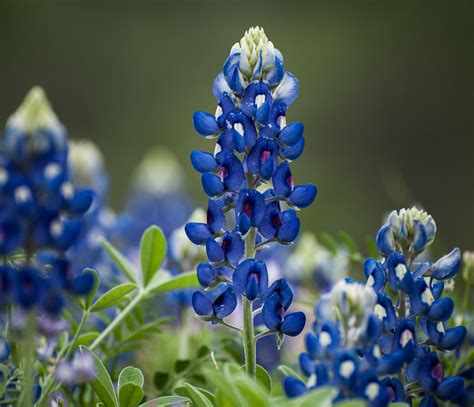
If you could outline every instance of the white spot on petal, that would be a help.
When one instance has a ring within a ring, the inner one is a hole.
[[[350,377],[353,372],[354,372],[355,368],[354,362],[350,360],[347,360],[340,364],[340,374],[346,379]]]
[[[407,329],[403,331],[401,336],[400,339],[400,343],[402,347],[406,347],[406,346],[411,340],[413,343],[413,335],[411,331]]]
[[[326,347],[332,343],[332,341],[331,337],[329,333],[325,331],[322,331],[319,335],[319,342],[321,346]]]
[[[403,264],[398,264],[395,268],[396,274],[399,280],[402,280],[406,273],[407,273],[407,269],[405,265]]]
[[[382,320],[383,318],[387,316],[387,313],[385,308],[379,304],[376,304],[374,308],[374,312],[377,317]]]
[[[372,382],[366,387],[365,391],[365,395],[367,396],[369,400],[373,400],[378,396],[379,392],[379,384],[377,383]]]
[[[44,175],[48,180],[52,180],[53,179],[61,173],[61,167],[59,164],[55,163],[50,163],[45,167],[44,171]]]
[[[244,135],[244,131],[242,123],[235,123],[233,126],[234,130],[235,130],[242,136]]]
[[[15,190],[15,201],[18,203],[24,203],[31,199],[31,193],[30,189],[26,186],[23,185],[18,187]]]

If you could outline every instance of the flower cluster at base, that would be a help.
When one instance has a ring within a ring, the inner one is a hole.
[[[283,382],[286,393],[289,397],[295,397],[324,384],[334,385],[340,389],[338,399],[356,397],[368,400],[370,406],[386,406],[390,402],[405,402],[411,405],[413,396],[418,398],[422,407],[443,405],[447,401],[459,405],[470,405],[469,394],[464,388],[462,371],[453,376],[446,376],[439,354],[458,349],[466,337],[466,327],[448,324],[454,308],[453,299],[442,295],[446,280],[453,279],[459,270],[461,258],[458,248],[435,262],[417,262],[419,256],[434,239],[436,231],[435,223],[431,216],[416,208],[392,212],[387,223],[379,231],[376,238],[377,246],[383,260],[367,259],[364,264],[364,273],[367,281],[366,285],[348,279],[336,285],[331,292],[322,297],[316,308],[316,321],[306,339],[307,352],[300,355],[301,369],[308,378],[306,383],[292,377],[286,377]]]
[[[0,295],[2,308],[11,302],[25,310],[36,306],[52,316],[58,315],[63,307],[65,292],[75,295],[87,294],[93,283],[93,276],[88,274],[73,275],[67,257],[67,251],[78,238],[83,221],[83,216],[94,200],[94,192],[88,188],[75,189],[69,179],[68,166],[68,146],[65,130],[53,112],[41,88],[33,88],[21,106],[9,119],[0,142],[0,253],[6,261],[0,266]]]
[[[201,136],[218,139],[214,153],[195,151],[190,155],[193,166],[202,176],[202,186],[209,198],[206,223],[188,223],[185,230],[190,240],[197,245],[205,245],[209,262],[200,264],[197,269],[199,282],[206,292],[194,292],[192,303],[195,311],[202,319],[219,323],[236,309],[239,295],[252,302],[255,312],[261,309],[263,322],[269,331],[294,336],[301,332],[305,324],[305,316],[302,312],[286,313],[292,301],[292,292],[284,278],[269,285],[267,268],[264,262],[254,259],[258,250],[268,244],[276,242],[286,245],[293,243],[301,226],[295,210],[309,206],[316,197],[316,186],[307,184],[295,186],[289,163],[300,156],[304,147],[303,127],[301,123],[286,124],[286,110],[297,98],[298,82],[292,74],[283,70],[283,56],[265,36],[263,29],[256,27],[248,30],[240,41],[233,46],[220,74],[215,79],[213,89],[218,105],[215,115],[199,111],[193,115],[194,127]]]

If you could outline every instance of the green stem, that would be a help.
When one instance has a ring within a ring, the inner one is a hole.
[[[65,358],[65,359],[69,358],[76,346],[80,335],[84,327],[89,315],[89,311],[84,311],[80,322],[77,328],[74,336],[72,340],[70,345],[63,347],[59,353],[56,359],[58,362],[62,359]],[[38,401],[38,405],[41,406],[45,398],[51,393],[57,390],[60,384],[54,382],[54,369],[49,372],[49,373],[45,380],[40,398]]]
[[[245,363],[245,368],[248,375],[255,378],[256,374],[256,343],[254,329],[252,310],[252,303],[246,297],[242,297],[243,309],[243,328],[242,333],[244,349]],[[246,259],[254,258],[255,254],[255,241],[256,233],[255,229],[251,227],[245,238],[245,255]]]
[[[25,380],[25,384],[22,390],[22,394],[20,400],[20,405],[31,406],[33,405],[33,384],[35,352],[34,344],[35,320],[34,310],[29,312],[27,318],[27,329],[22,333],[24,337],[22,338],[23,346],[23,355]]]
[[[99,336],[98,336],[88,349],[93,350],[115,329],[115,328],[133,309],[149,292],[145,289],[140,289],[136,296],[132,300],[115,318]]]

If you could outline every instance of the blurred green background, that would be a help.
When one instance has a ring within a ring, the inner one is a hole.
[[[61,120],[66,124],[72,138],[90,138],[100,146],[113,179],[111,204],[119,210],[128,191],[132,170],[152,145],[166,146],[175,153],[187,172],[188,187],[198,203],[205,201],[197,174],[193,172],[187,158],[192,149],[210,149],[211,145],[194,133],[190,117],[195,110],[215,111],[211,85],[231,47],[249,26],[262,25],[269,37],[285,56],[286,68],[297,76],[300,82],[300,96],[289,111],[288,121],[304,121],[307,149],[294,170],[297,182],[314,182],[320,187],[317,202],[302,214],[304,229],[316,232],[346,230],[359,239],[375,233],[386,211],[418,202],[433,214],[446,245],[474,249],[473,183],[474,123],[474,1],[418,2],[355,1],[351,2],[252,1],[130,2],[108,1],[0,1],[0,117],[4,122],[31,86],[38,84],[45,87]]]

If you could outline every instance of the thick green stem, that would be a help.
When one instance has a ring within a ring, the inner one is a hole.
[[[242,333],[244,349],[245,363],[245,368],[248,375],[252,377],[256,377],[256,343],[254,331],[252,304],[246,297],[242,297],[243,307],[243,329]],[[245,238],[245,259],[254,258],[255,254],[255,241],[256,233],[254,228],[251,227]]]
[[[36,328],[36,324],[34,310],[28,312],[27,321],[27,329],[22,334],[23,336],[22,341],[23,345],[22,348],[25,380],[24,381],[24,386],[22,389],[22,394],[20,400],[20,405],[29,406],[33,406],[33,388],[35,352],[34,341],[34,333]]]

